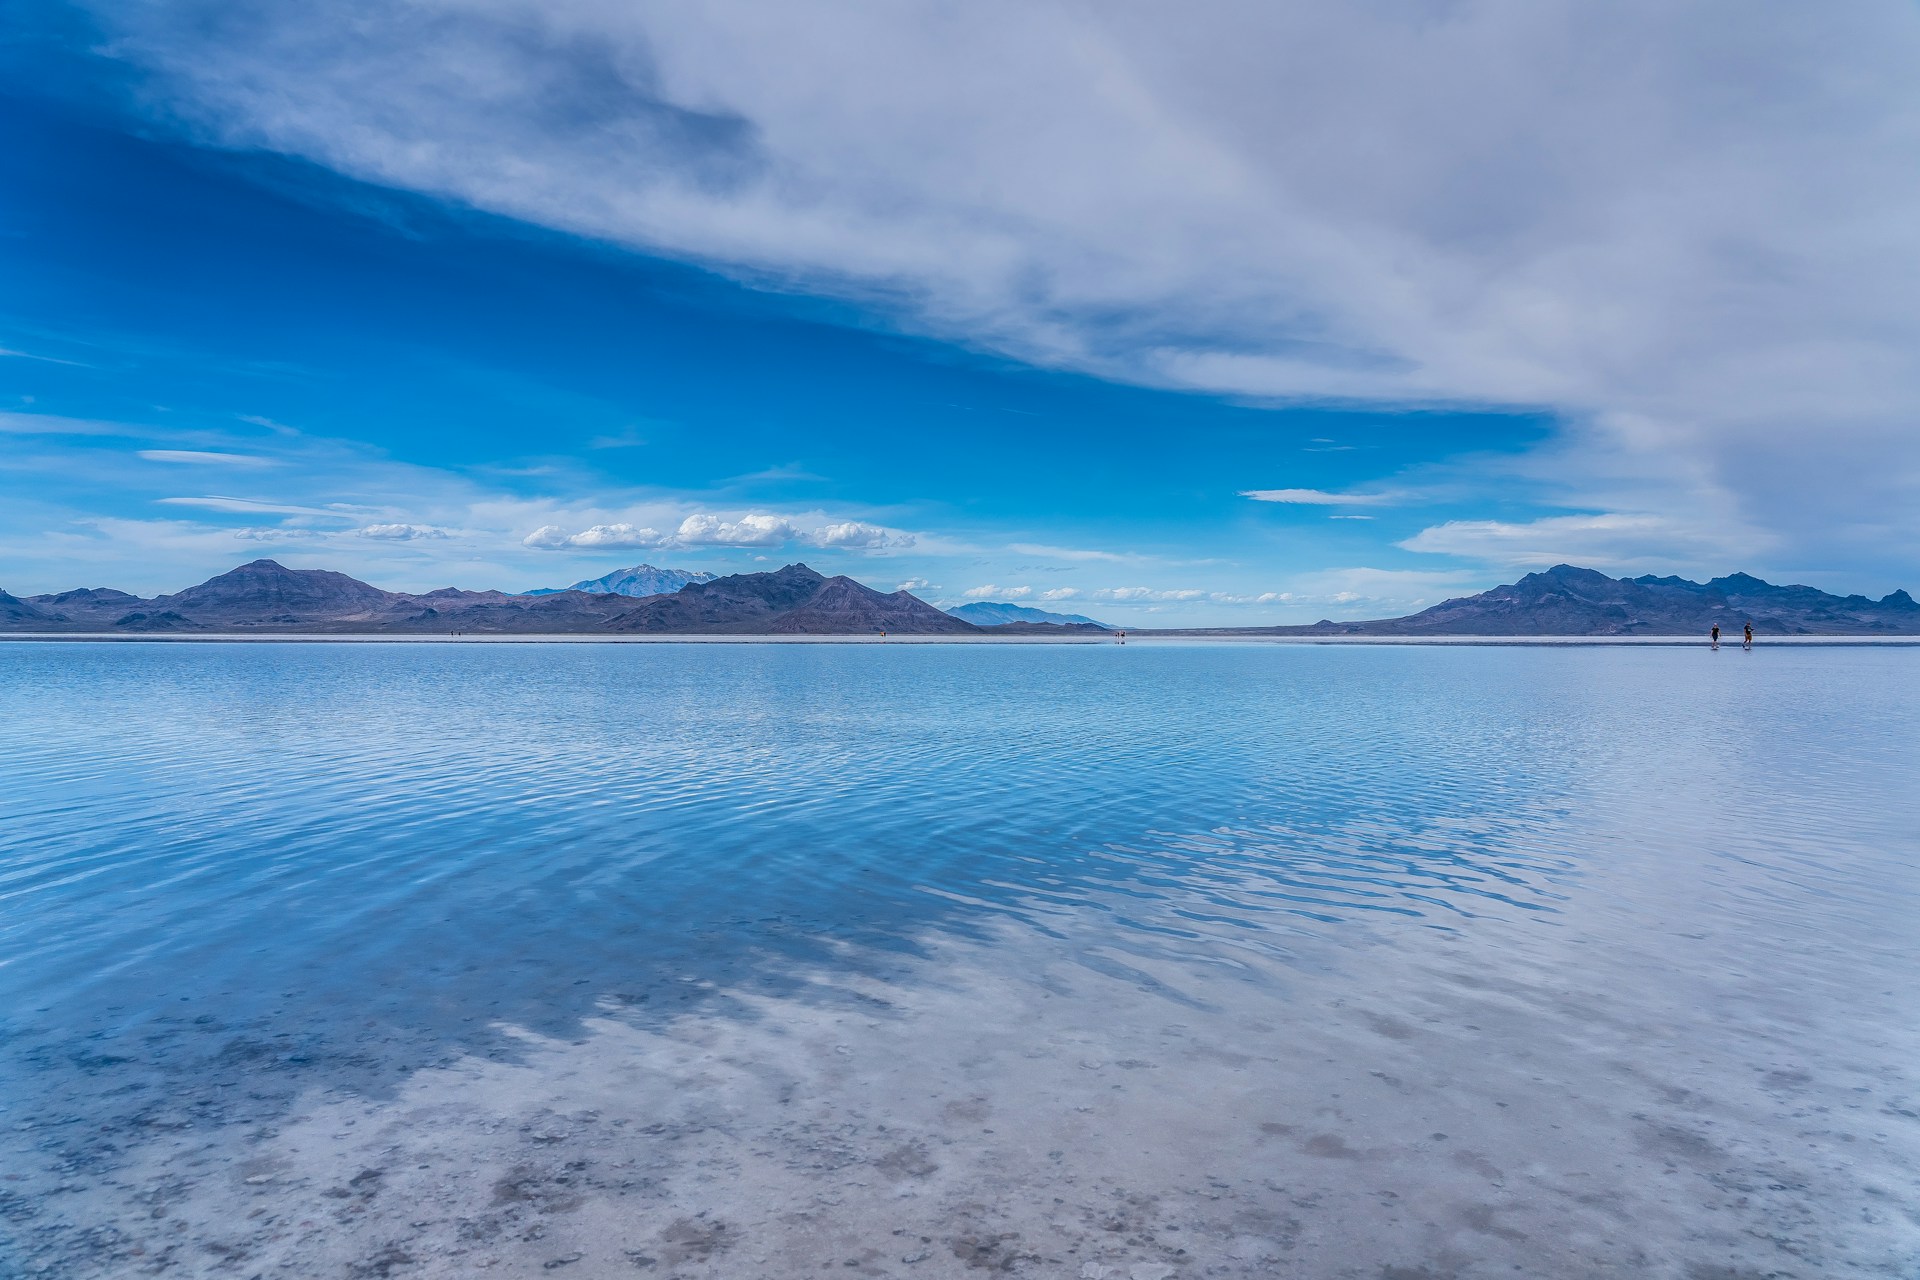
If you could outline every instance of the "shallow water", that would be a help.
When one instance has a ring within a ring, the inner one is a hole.
[[[1902,1276],[1920,1266],[1920,850],[1910,796],[1920,772],[1920,653],[1904,650],[1429,649],[1236,646],[298,646],[0,644],[0,1102],[0,1274],[240,1276],[958,1276],[990,1273],[1141,1280],[1169,1277]]]

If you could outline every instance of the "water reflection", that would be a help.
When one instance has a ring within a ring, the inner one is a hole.
[[[929,1078],[957,1070],[956,1027],[990,1039],[1025,1024],[1055,1048],[951,1081],[949,1102],[991,1093],[999,1110],[1049,1127],[1039,1101],[1115,1061],[1180,1063],[1173,1079],[1246,1100],[1222,1073],[1236,1056],[1304,1081],[1279,1112],[1313,1111],[1353,1075],[1351,1060],[1421,1042],[1422,1015],[1445,1020],[1470,981],[1506,994],[1471,997],[1513,1040],[1503,1056],[1554,1058],[1561,1076],[1585,1070],[1566,1047],[1601,1025],[1646,1044],[1690,998],[1717,1004],[1714,1034],[1792,1044],[1795,1060],[1833,1051],[1832,1039],[1913,1010],[1877,994],[1916,959],[1913,836],[1887,802],[1916,773],[1920,691],[1905,651],[1792,651],[1706,665],[1689,651],[1452,649],[0,645],[0,758],[8,764],[10,820],[0,831],[6,1071],[22,1095],[118,1136],[103,1146],[52,1136],[42,1161],[105,1178],[183,1121],[198,1133],[306,1115],[315,1088],[388,1106],[420,1100],[469,1059],[531,1074],[511,1077],[530,1098],[700,1032],[744,1060],[779,1061],[783,1044],[915,1064]],[[1368,1069],[1403,1082],[1424,1108],[1446,1109],[1455,1044],[1432,1053],[1423,1085],[1407,1063]],[[814,1123],[883,1123],[835,1091],[831,1071],[795,1066],[789,1086],[839,1098]],[[1340,1021],[1304,1032],[1301,1011],[1370,1000],[1363,1053]],[[1884,1043],[1846,1047],[1895,1092],[1906,1060]],[[1360,1139],[1333,1125],[1287,1149],[1357,1160]],[[1115,1124],[1199,1124],[1143,1101],[1118,1108]],[[77,1219],[32,1247],[81,1257]],[[687,1090],[722,1088],[691,1068],[652,1069]],[[572,1041],[599,1044],[591,1067],[558,1065]],[[1794,1019],[1821,1021],[1824,1049],[1797,1044]],[[903,1116],[922,1093],[876,1086]],[[1081,1133],[1088,1160],[1126,1158]]]

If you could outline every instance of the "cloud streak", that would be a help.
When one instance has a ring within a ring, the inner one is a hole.
[[[1908,425],[1920,397],[1920,171],[1910,161],[1920,94],[1920,9],[1891,2],[1811,9],[1781,0],[1504,4],[1223,3],[1180,12],[1153,5],[883,6],[722,0],[695,6],[610,6],[594,0],[455,0],[413,7],[349,0],[313,7],[192,0],[169,6],[94,5],[119,54],[149,69],[170,110],[222,144],[297,154],[356,177],[723,269],[764,284],[856,298],[922,330],[1038,362],[1151,384],[1284,400],[1549,407],[1611,472],[1694,476],[1691,485],[1643,484],[1628,506],[1671,518],[1693,503],[1724,502],[1810,548],[1920,534],[1920,447]],[[1864,533],[1845,517],[1862,500],[1897,513]]]
[[[221,466],[240,468],[268,468],[280,465],[278,460],[260,456],[211,451],[164,449],[137,450],[137,456],[146,461],[174,464]]]
[[[1399,495],[1382,493],[1343,493],[1304,488],[1285,488],[1241,491],[1239,496],[1266,503],[1318,506],[1351,506],[1386,505],[1399,500]]]

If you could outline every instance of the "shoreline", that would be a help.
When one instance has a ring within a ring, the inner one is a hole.
[[[25,632],[0,635],[0,642],[177,643],[518,644],[794,644],[1121,645],[1125,644],[1174,645],[1240,644],[1456,647],[1708,647],[1706,639],[1696,636],[1560,636],[1212,635],[1129,633],[1124,642],[1111,635],[989,635],[919,634],[898,635],[612,634],[531,633],[419,634],[301,632],[168,634],[129,634],[94,632]],[[1920,647],[1920,635],[1886,636],[1797,635],[1756,638],[1755,647]],[[1722,649],[1738,650],[1740,645],[1722,640]]]

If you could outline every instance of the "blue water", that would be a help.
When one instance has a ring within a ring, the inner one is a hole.
[[[1065,646],[0,644],[0,1017],[26,1163],[10,1247],[17,1262],[101,1275],[137,1266],[111,1186],[144,1140],[126,1105],[86,1100],[223,1064],[222,1089],[254,1091],[251,1111],[225,1100],[206,1127],[260,1126],[308,1089],[288,1068],[325,1063],[329,1090],[391,1100],[424,1065],[514,1055],[514,1034],[579,1039],[613,999],[637,1023],[699,1018],[709,1029],[822,1000],[822,972],[911,989],[962,949],[986,978],[1044,985],[1064,1021],[1095,1008],[1077,985],[1225,1043],[1245,1020],[1284,1021],[1302,1000],[1380,992],[1368,975],[1427,955],[1538,985],[1557,970],[1616,999],[1645,986],[1648,1024],[1697,997],[1707,1056],[1746,1034],[1874,1077],[1880,1181],[1920,1154],[1906,1041],[1881,1032],[1919,1010],[1920,853],[1911,800],[1920,771],[1920,654],[1892,649],[1654,650],[1192,645]],[[1898,1214],[1866,1234],[1811,1226],[1786,1268],[1749,1239],[1737,1265],[1796,1274],[1901,1274],[1910,1237]],[[1864,1174],[1809,1193],[1811,1218],[1850,1223],[1883,1199]],[[1526,1057],[1565,1040],[1564,1013],[1536,1012],[1495,1054]],[[1394,1259],[1361,1250],[1323,1273],[1379,1275]],[[687,1274],[749,1274],[718,1258],[689,1255]],[[121,1132],[108,1153],[73,1146],[79,1130]],[[1677,1241],[1670,1273],[1719,1264]],[[169,1255],[175,1275],[222,1264],[190,1250]],[[1405,1018],[1416,997],[1386,995],[1379,1018]],[[1491,1263],[1451,1244],[1457,1275]],[[69,1137],[32,1129],[56,1105]],[[1648,1041],[1684,1060],[1669,1028]]]

